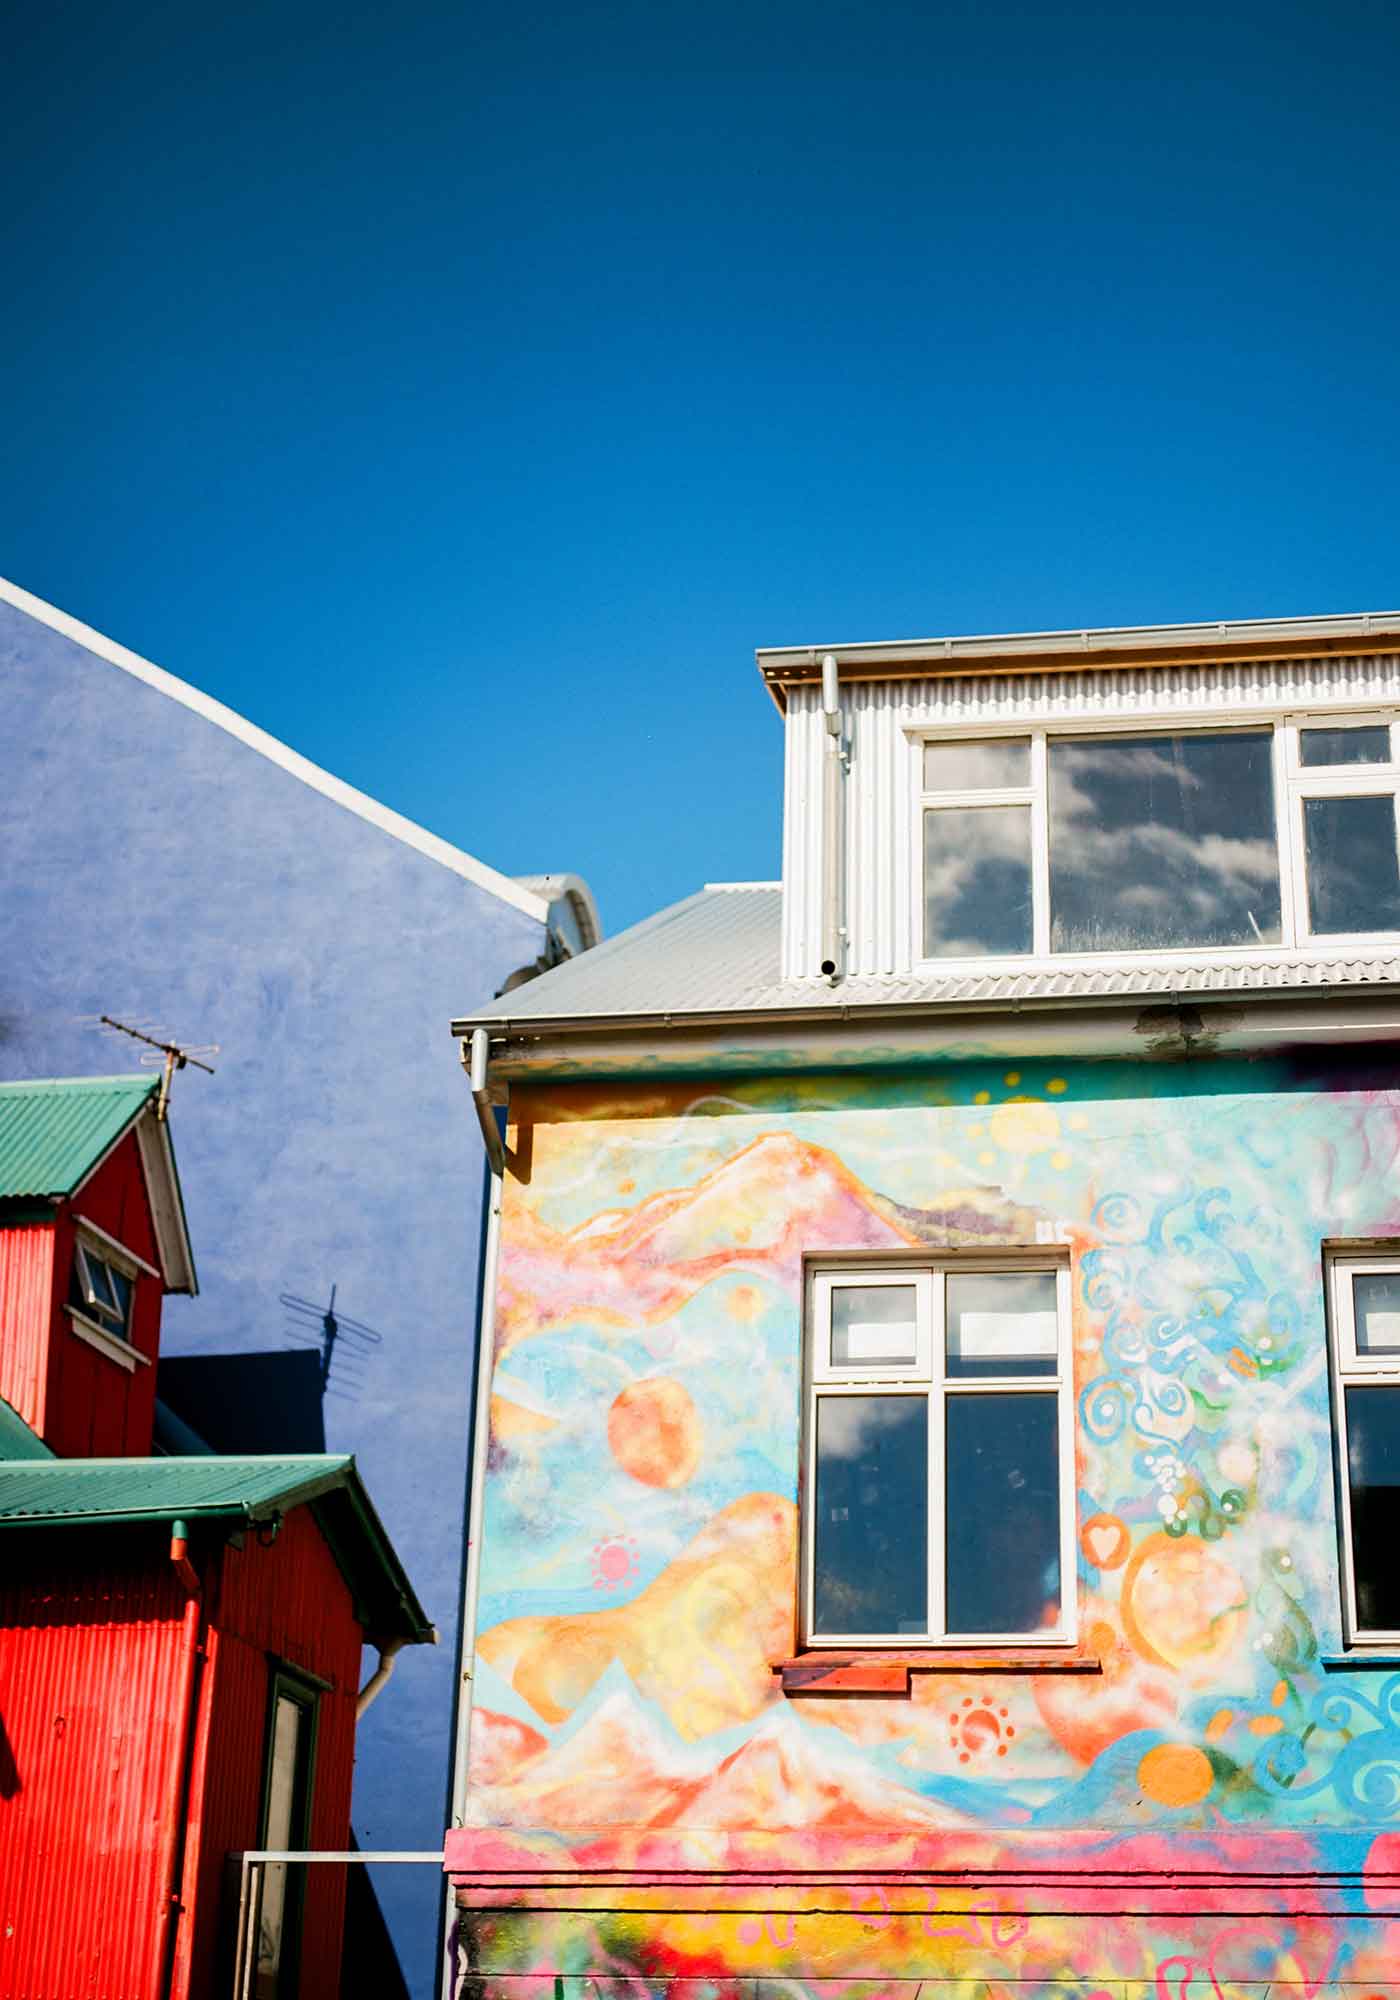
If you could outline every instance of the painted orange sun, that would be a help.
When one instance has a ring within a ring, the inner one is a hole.
[[[703,1428],[690,1393],[673,1377],[648,1377],[628,1386],[613,1401],[607,1419],[608,1443],[618,1463],[633,1478],[646,1485],[670,1490],[689,1482],[698,1467],[703,1446]]]

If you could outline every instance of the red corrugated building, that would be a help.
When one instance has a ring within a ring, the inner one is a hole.
[[[0,1993],[8,2000],[159,2000],[227,1991],[237,1888],[226,1857],[241,1849],[346,1849],[362,1644],[390,1650],[433,1634],[347,1456],[150,1457],[162,1294],[195,1287],[174,1161],[154,1082],[144,1077],[0,1086],[0,1773]],[[340,1868],[272,1868],[264,1878],[250,1991],[261,1999],[329,2000],[339,1993],[344,1877]]]

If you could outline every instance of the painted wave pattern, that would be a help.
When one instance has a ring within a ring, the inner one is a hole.
[[[472,1758],[474,1823],[581,1838],[590,1830],[865,1830],[1383,1827],[1400,1820],[1400,1675],[1324,1673],[1340,1642],[1320,1241],[1397,1227],[1396,1102],[1384,1091],[1296,1088],[1284,1073],[1255,1070],[1193,1096],[1188,1073],[1117,1065],[1032,1076],[982,1068],[914,1088],[850,1080],[788,1092],[741,1084],[728,1096],[634,1108],[600,1094],[534,1131],[531,1184],[511,1188],[506,1210]],[[805,1251],[1067,1242],[1074,1251],[1080,1626],[1101,1674],[915,1674],[909,1697],[783,1699],[770,1667],[794,1649],[801,1260]]]

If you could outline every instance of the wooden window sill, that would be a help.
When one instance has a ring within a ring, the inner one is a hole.
[[[908,1695],[912,1673],[1032,1674],[1051,1673],[1102,1674],[1102,1659],[1065,1649],[1052,1652],[1017,1647],[995,1652],[924,1649],[897,1653],[812,1651],[773,1664],[771,1670],[780,1679],[784,1695],[873,1694]]]
[[[139,1352],[128,1342],[112,1334],[71,1306],[65,1306],[72,1332],[79,1338],[130,1373],[134,1373],[137,1367],[150,1365],[149,1357]]]

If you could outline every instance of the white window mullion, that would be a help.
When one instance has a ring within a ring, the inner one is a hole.
[[[1048,735],[1044,729],[1032,733],[1031,743],[1032,815],[1033,952],[1038,957],[1048,956],[1050,951],[1050,872],[1048,818]]]

